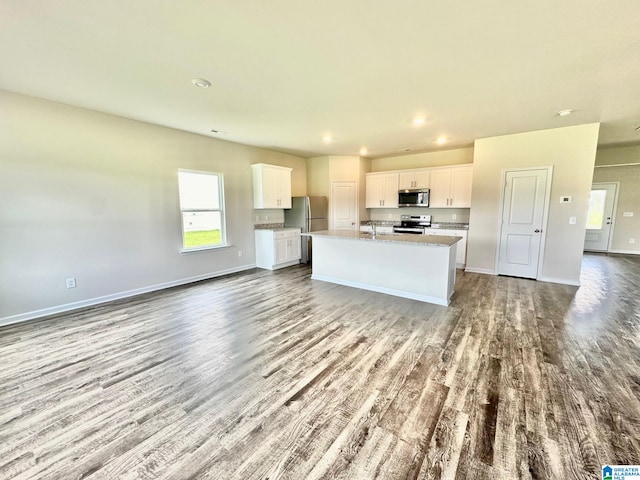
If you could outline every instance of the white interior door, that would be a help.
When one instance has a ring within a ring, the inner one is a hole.
[[[332,182],[331,199],[331,228],[337,230],[357,230],[357,206],[356,187],[355,182]]]
[[[530,170],[521,170],[507,171],[505,175],[505,190],[503,199],[502,222],[499,249],[498,274],[528,278],[536,278],[540,256],[540,248],[543,232],[543,222],[548,204],[547,178],[549,173],[547,169],[534,169]]]
[[[613,215],[617,190],[617,184],[613,183],[593,183],[590,194],[589,207],[587,220],[584,249],[592,251],[608,251],[609,247],[614,216]]]

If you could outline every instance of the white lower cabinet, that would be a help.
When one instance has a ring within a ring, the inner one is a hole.
[[[467,230],[438,229],[431,230],[427,229],[425,233],[427,235],[434,235],[455,236],[462,237],[462,240],[457,243],[456,258],[456,268],[464,268],[466,264],[467,234],[468,234]]]
[[[299,228],[289,228],[282,230],[277,230],[261,229],[255,230],[256,250],[256,267],[273,270],[297,264],[301,261],[301,232]]]

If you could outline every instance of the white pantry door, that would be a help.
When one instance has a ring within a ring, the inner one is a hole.
[[[547,181],[548,169],[534,169],[530,170],[515,170],[506,172],[503,201],[502,225],[500,238],[498,272],[500,274],[528,278],[536,278],[540,256],[540,247],[543,233],[542,231],[544,216],[548,203]]]
[[[617,183],[593,183],[590,194],[589,207],[587,219],[584,250],[595,251],[608,251],[609,247],[617,189]]]
[[[332,182],[331,199],[331,210],[332,214],[331,223],[331,228],[337,230],[357,230],[357,208],[356,189],[355,182]]]

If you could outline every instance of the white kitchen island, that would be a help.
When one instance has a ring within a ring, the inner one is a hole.
[[[303,234],[313,236],[313,248],[312,279],[354,287],[446,306],[449,302],[454,291],[456,268],[456,245],[460,238],[451,236],[393,235],[373,235],[359,232],[330,230]]]

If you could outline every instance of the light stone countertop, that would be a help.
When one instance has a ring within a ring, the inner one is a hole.
[[[462,237],[438,235],[417,235],[395,234],[381,234],[373,235],[357,231],[330,230],[305,233],[302,236],[323,237],[367,241],[384,242],[400,244],[408,244],[430,246],[444,246],[448,247],[460,241]]]
[[[439,229],[462,230],[467,230],[468,232],[469,227],[469,223],[449,222],[435,222],[429,227],[433,230]]]

